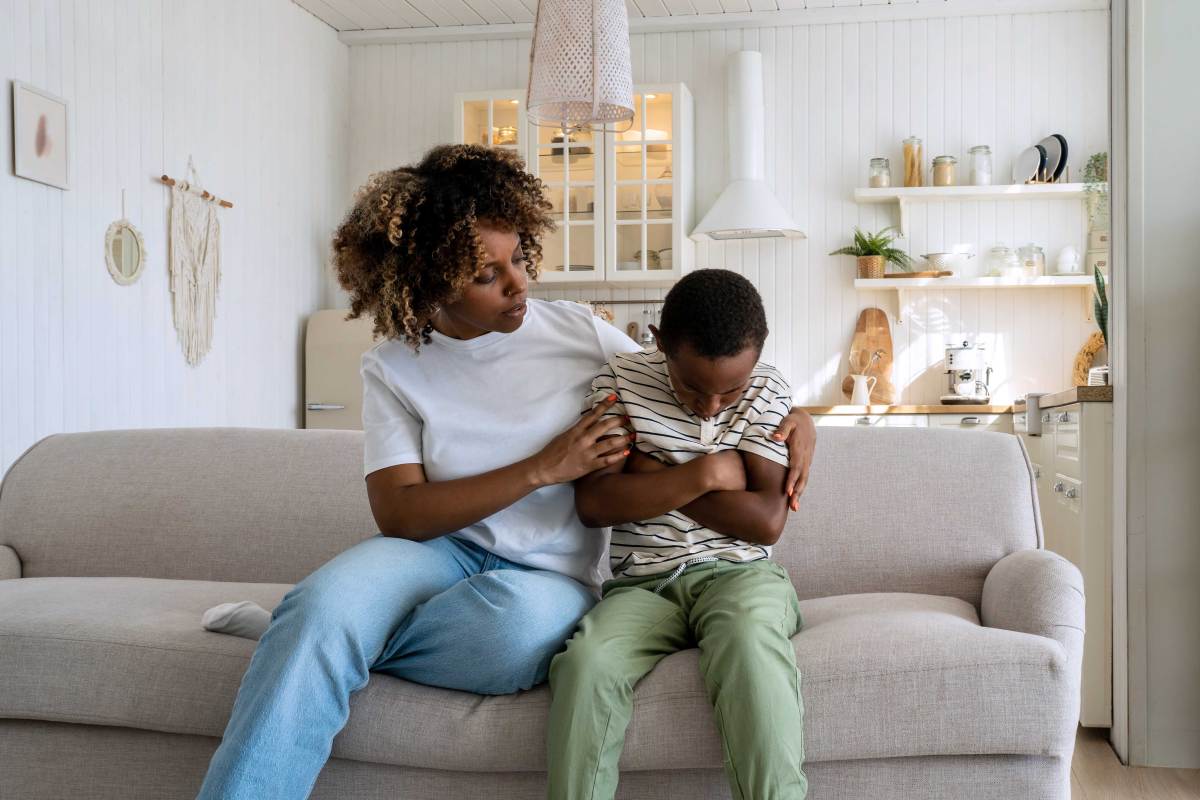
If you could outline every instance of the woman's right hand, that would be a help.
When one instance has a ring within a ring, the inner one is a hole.
[[[622,417],[600,418],[616,403],[617,395],[611,395],[582,417],[577,423],[556,437],[531,458],[534,480],[540,486],[571,482],[596,470],[621,462],[628,454],[633,435],[610,436],[613,430],[623,425]]]

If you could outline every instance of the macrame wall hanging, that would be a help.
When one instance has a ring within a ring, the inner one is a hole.
[[[184,180],[175,181],[164,174],[160,179],[171,188],[168,247],[168,255],[174,324],[187,364],[194,366],[201,362],[211,348],[220,280],[220,226],[217,214],[219,207],[232,208],[232,203],[221,199],[200,188],[198,174],[190,156]]]

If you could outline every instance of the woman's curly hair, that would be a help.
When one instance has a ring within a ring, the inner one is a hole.
[[[542,255],[540,237],[554,227],[541,180],[525,171],[523,161],[513,152],[472,145],[443,145],[432,148],[419,163],[374,174],[358,192],[355,203],[333,238],[333,265],[340,284],[351,296],[349,319],[372,314],[375,333],[393,339],[404,339],[415,348],[429,341],[429,320],[440,306],[454,301],[474,278],[487,257],[476,228],[481,223],[518,234],[530,277],[535,279]]]

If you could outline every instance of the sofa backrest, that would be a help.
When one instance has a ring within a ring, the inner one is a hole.
[[[801,599],[839,594],[887,591],[954,596],[978,606],[985,577],[994,563],[1011,552],[1043,546],[1041,526],[1032,468],[1019,437],[1006,433],[908,428],[820,428],[811,476],[798,513],[793,514],[772,556],[788,569]]]
[[[11,545],[20,560],[23,577],[64,576],[130,576],[247,582],[294,583],[343,550],[377,533],[362,476],[362,432],[352,431],[230,428],[171,428],[58,434],[42,439],[13,464],[0,487],[0,545]]]
[[[376,533],[362,477],[362,433],[355,431],[213,428],[205,429],[159,429],[60,434],[43,439],[12,466],[0,487],[0,543],[15,550],[23,576],[136,576],[204,580],[294,583],[341,551]],[[792,514],[773,556],[789,570],[801,598],[874,591],[914,592],[953,596],[978,604],[987,570],[1005,554],[1042,545],[1031,467],[1018,437],[1006,434],[947,430],[820,428],[811,478],[797,514]]]

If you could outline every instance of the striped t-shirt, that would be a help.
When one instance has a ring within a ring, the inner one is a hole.
[[[590,408],[615,392],[618,399],[604,417],[628,416],[636,436],[636,448],[670,465],[682,464],[698,456],[733,449],[761,456],[784,466],[788,464],[787,445],[770,437],[791,408],[791,389],[775,367],[759,362],[741,399],[705,421],[681,404],[671,385],[665,356],[658,350],[614,355],[595,379],[586,406]],[[740,562],[769,558],[771,548],[714,532],[675,510],[653,519],[613,526],[610,555],[613,577],[654,575],[669,572],[690,559],[707,556]],[[631,430],[624,425],[614,432],[628,434]]]

